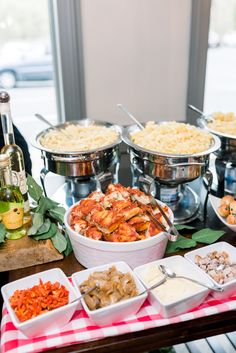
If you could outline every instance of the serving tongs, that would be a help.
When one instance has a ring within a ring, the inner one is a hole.
[[[162,215],[169,227],[169,229],[167,229],[163,226],[165,228],[165,232],[167,232],[169,237],[169,240],[172,241],[176,241],[179,236],[179,233],[177,229],[174,225],[170,220],[166,213],[165,212],[156,200],[151,194],[147,195],[150,197],[151,201],[151,205],[158,208],[158,209]],[[154,218],[156,221],[158,220],[154,217]],[[154,221],[153,218],[152,220]],[[160,223],[159,220],[158,222]]]
[[[150,217],[155,225],[163,230],[167,235],[169,240],[173,242],[175,242],[178,238],[180,234],[176,228],[162,208],[156,200],[152,195],[151,190],[153,189],[154,179],[147,175],[141,174],[139,177],[139,182],[146,184],[147,187],[145,191],[146,194],[149,198],[150,202],[146,204],[136,198],[136,200],[141,206],[145,208]],[[153,213],[151,208],[154,207],[158,209],[169,227],[170,228],[167,227],[158,220]],[[152,207],[147,206],[150,204]]]
[[[146,204],[140,201],[139,199],[135,198],[135,200],[146,212],[155,225],[163,230],[163,232],[167,233],[168,237],[169,240],[174,242],[175,241],[176,241],[179,235],[178,231],[172,223],[162,208],[151,194],[147,194],[148,197],[149,195],[150,201],[150,205],[154,207],[157,207],[160,212],[165,220],[169,228],[164,226],[164,224],[159,221],[155,216],[152,211],[152,207],[149,206],[149,204]]]

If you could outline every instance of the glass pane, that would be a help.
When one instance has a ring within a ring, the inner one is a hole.
[[[209,36],[209,44],[207,61],[205,90],[204,107],[204,112],[211,113],[217,111],[227,112],[232,111],[236,112],[236,63],[236,0],[230,0],[226,1],[222,0],[212,0],[211,14]]]
[[[31,146],[30,142],[36,133],[48,127],[33,115],[38,112],[43,115],[52,122],[56,123],[57,119],[56,100],[54,83],[53,78],[53,65],[51,49],[50,26],[47,0],[34,1],[30,0],[1,0],[0,5],[0,12],[2,15],[0,21],[0,83],[1,89],[7,90],[11,97],[11,106],[14,124],[18,127],[28,143],[33,163],[33,174],[39,176],[39,172],[42,166],[42,162],[40,158],[40,152]]]

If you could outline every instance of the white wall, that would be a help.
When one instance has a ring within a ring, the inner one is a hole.
[[[185,120],[189,49],[191,5],[191,0],[81,0],[85,77],[87,117],[126,124],[132,123],[116,107],[116,103],[123,103],[140,121],[155,120]]]

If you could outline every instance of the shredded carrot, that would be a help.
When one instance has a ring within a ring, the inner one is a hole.
[[[22,290],[16,290],[12,296],[9,299],[11,306],[18,318],[22,322],[28,320],[39,315],[60,307],[66,305],[68,302],[69,296],[69,292],[63,284],[62,286],[59,282],[51,283],[50,281],[43,283],[41,279],[39,285],[36,285],[31,288]]]

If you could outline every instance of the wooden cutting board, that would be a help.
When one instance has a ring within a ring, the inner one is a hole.
[[[7,240],[2,244],[0,246],[0,272],[18,269],[36,265],[59,260],[63,259],[63,255],[58,252],[54,247],[50,239],[37,241],[25,235],[23,238],[15,240]]]

